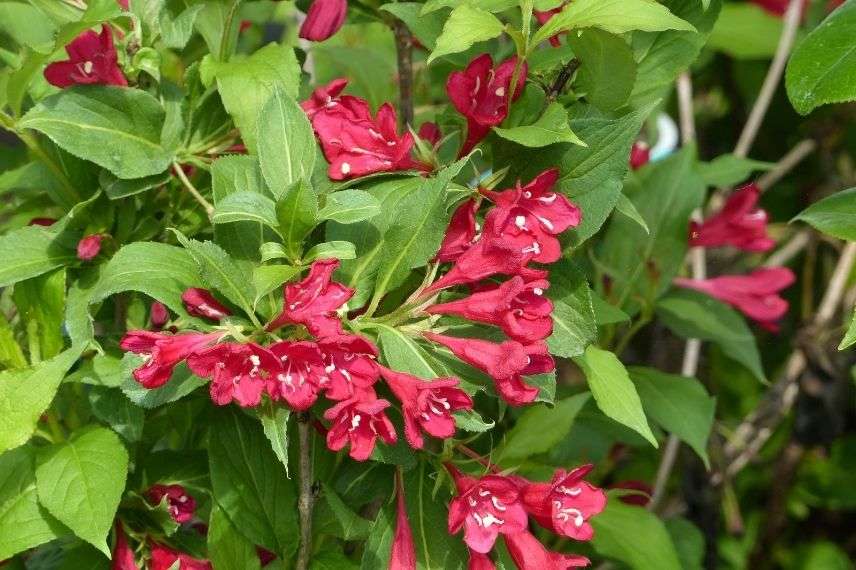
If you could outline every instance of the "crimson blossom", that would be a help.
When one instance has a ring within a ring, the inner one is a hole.
[[[169,485],[156,484],[149,488],[146,493],[147,498],[155,505],[160,504],[162,500],[166,499],[167,508],[173,520],[180,524],[186,523],[192,519],[196,509],[196,502],[183,486],[175,484]]]
[[[324,413],[325,419],[331,420],[333,424],[327,434],[327,442],[328,448],[334,451],[338,451],[350,444],[349,454],[351,458],[361,462],[367,460],[373,452],[377,438],[381,438],[388,445],[396,444],[397,435],[391,422],[383,411],[391,405],[388,401],[381,399],[372,399],[368,397],[363,398],[353,398],[339,402]]]
[[[354,290],[331,280],[334,272],[339,266],[339,259],[324,259],[313,263],[307,276],[300,282],[284,285],[284,306],[280,314],[272,320],[266,329],[274,330],[287,324],[302,324],[314,335],[320,337],[344,333],[335,312],[353,296]]]
[[[148,570],[169,570],[173,568],[178,568],[181,570],[213,570],[213,566],[208,560],[196,559],[187,554],[172,549],[162,544],[152,542],[151,545],[151,558],[149,563]],[[174,566],[177,561],[179,566]]]
[[[118,56],[114,46],[112,33],[110,28],[104,25],[100,34],[92,30],[86,30],[64,47],[70,59],[49,64],[44,71],[45,79],[52,85],[62,88],[78,85],[98,84],[103,85],[128,86],[127,80],[118,65]]]
[[[762,190],[755,184],[748,184],[733,192],[719,212],[700,223],[693,220],[690,224],[690,246],[714,247],[729,245],[742,250],[752,252],[762,252],[770,250],[775,246],[775,242],[767,233],[767,214],[763,209],[756,207]]]
[[[102,241],[104,236],[97,234],[93,234],[84,237],[77,243],[76,254],[78,258],[83,261],[89,261],[97,257],[101,250]]]
[[[446,87],[447,94],[455,109],[467,119],[467,134],[459,153],[461,157],[466,155],[489,133],[491,128],[502,123],[508,115],[510,101],[516,100],[522,93],[528,68],[525,62],[521,65],[513,94],[509,95],[510,87],[517,64],[517,57],[509,58],[496,67],[490,54],[482,54],[470,62],[465,70],[452,72],[448,77]]]
[[[202,288],[188,288],[183,292],[181,297],[182,303],[188,313],[193,316],[204,318],[214,321],[219,321],[225,317],[232,315],[231,311],[217,300],[210,291]]]
[[[300,28],[299,37],[305,39],[313,41],[323,41],[335,34],[343,26],[347,13],[347,0],[313,0],[307,13],[306,18]]]
[[[727,275],[703,280],[676,278],[673,282],[679,286],[698,290],[733,306],[764,328],[772,332],[778,332],[778,321],[787,313],[789,303],[780,296],[779,292],[788,287],[795,281],[795,275],[790,269],[783,267],[764,267],[755,270],[747,275]]]
[[[216,333],[205,334],[194,332],[173,335],[165,333],[141,330],[127,332],[120,342],[120,347],[125,351],[141,355],[145,358],[144,363],[138,368],[133,371],[134,379],[145,387],[150,389],[160,387],[169,380],[176,365],[183,361],[200,349],[215,342],[223,333]]]

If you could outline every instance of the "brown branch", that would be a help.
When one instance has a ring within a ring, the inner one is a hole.
[[[314,503],[312,464],[310,444],[310,419],[308,413],[303,413],[298,417],[299,453],[299,471],[300,481],[298,503],[300,542],[295,570],[308,570],[310,562],[312,543],[312,515]]]
[[[399,107],[403,124],[413,126],[414,115],[413,92],[413,66],[412,57],[413,39],[406,25],[400,20],[396,19],[392,25],[396,46],[398,69],[399,99]]]
[[[574,74],[581,65],[581,61],[576,58],[573,58],[562,68],[548,92],[547,96],[547,100],[551,102],[555,100],[561,93]]]

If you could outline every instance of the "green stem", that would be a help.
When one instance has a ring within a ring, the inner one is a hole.
[[[177,162],[173,162],[173,169],[179,179],[194,199],[201,205],[202,205],[209,219],[213,218],[214,208],[201,194],[189,180],[181,168],[181,165]]]
[[[65,437],[64,432],[54,412],[49,410],[45,415],[48,427],[53,439],[54,443],[62,442],[65,441]]]
[[[228,61],[231,50],[230,41],[232,34],[233,21],[241,0],[233,0],[232,4],[225,20],[223,32],[221,37],[220,54],[220,61]]]
[[[631,326],[619,341],[613,351],[616,355],[620,356],[624,351],[636,334],[652,320],[649,314],[642,314]]]

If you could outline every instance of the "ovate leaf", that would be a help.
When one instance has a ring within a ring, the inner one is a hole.
[[[248,191],[240,191],[228,195],[217,203],[212,219],[213,223],[217,224],[244,221],[257,222],[273,228],[277,227],[275,204],[271,199],[259,193]]]
[[[314,133],[305,113],[295,100],[280,89],[274,89],[270,97],[262,107],[257,118],[257,127],[260,143],[258,150],[260,165],[267,185],[276,197],[282,197],[295,184],[301,180],[309,181],[314,167],[316,148]]]
[[[0,256],[4,260],[0,267],[0,286],[7,286],[19,281],[34,277],[76,260],[75,251],[66,244],[57,240],[56,234],[41,226],[26,226],[0,236]]]
[[[595,535],[592,544],[594,548],[600,555],[620,561],[628,565],[632,570],[682,570],[674,545],[662,521],[654,514],[644,508],[624,504],[616,497],[610,497],[605,510],[591,519],[591,523],[595,530]]]
[[[119,178],[130,179],[158,174],[166,170],[173,157],[173,150],[161,145],[161,135],[165,114],[160,102],[148,93],[137,89],[107,86],[87,86],[68,89],[42,100],[19,121],[18,126],[42,132],[63,149],[76,156],[93,162],[109,170]]]
[[[499,454],[501,460],[525,459],[531,456],[547,452],[566,437],[572,426],[576,415],[592,395],[588,393],[584,393],[559,400],[551,408],[544,405],[529,406],[517,420],[510,432]]]
[[[856,34],[856,2],[850,0],[835,10],[798,45],[791,56],[786,72],[786,86],[789,98],[797,111],[803,115],[824,104],[839,103],[856,99],[856,49],[853,39]]]
[[[276,205],[276,213],[279,226],[279,231],[283,239],[285,251],[290,259],[297,259],[302,249],[303,242],[319,221],[317,199],[314,191],[307,181],[300,179],[290,187],[284,197],[280,199]]]
[[[746,158],[742,158],[732,154],[724,154],[707,163],[699,163],[698,168],[700,174],[706,185],[716,187],[732,186],[745,181],[754,171],[765,171],[770,169],[776,164],[767,162],[758,161]]]
[[[275,406],[272,402],[268,402],[260,411],[259,415],[262,425],[264,433],[270,443],[272,449],[277,458],[284,467],[287,477],[289,473],[288,458],[288,423],[290,415],[290,410],[281,406]]]
[[[582,146],[587,146],[571,129],[567,112],[561,104],[555,102],[550,104],[539,119],[534,124],[507,128],[494,127],[494,132],[501,137],[527,147],[539,148],[558,143],[570,143]]]
[[[219,570],[255,570],[261,567],[256,547],[235,528],[221,508],[215,504],[212,510],[207,534],[208,552],[211,563]]]
[[[555,303],[552,315],[554,323],[553,332],[547,341],[551,354],[567,358],[582,355],[586,347],[596,339],[597,332],[594,311],[590,289],[583,273],[568,260],[562,259],[551,267],[552,283],[546,294]]]
[[[626,103],[632,91],[636,80],[637,66],[632,50],[625,40],[619,36],[592,27],[568,36],[568,42],[581,63],[575,88],[581,92],[587,100],[599,109],[606,111],[616,110]]]
[[[703,385],[694,378],[663,373],[655,369],[635,367],[630,369],[630,374],[635,384],[647,415],[665,430],[670,432],[692,447],[708,467],[707,444],[714,420],[715,408],[715,399],[709,396]]]
[[[110,551],[106,541],[124,488],[128,465],[128,455],[117,435],[107,428],[93,428],[79,433],[66,442],[39,449],[36,471],[36,480],[39,499],[48,511],[81,538],[97,548],[109,557]]]
[[[491,13],[468,4],[462,4],[453,10],[445,24],[434,49],[428,59],[428,65],[440,56],[457,53],[467,50],[476,43],[495,38],[503,33],[504,27],[501,21]]]
[[[851,188],[831,195],[813,204],[796,216],[794,220],[801,220],[811,225],[820,231],[835,237],[849,241],[856,241],[856,188]]]
[[[30,369],[11,370],[0,372],[0,453],[23,444],[29,439],[35,429],[41,415],[49,406],[64,376],[81,354],[83,346],[68,349],[50,360],[44,361]]]
[[[241,308],[249,315],[253,314],[253,301],[255,297],[255,289],[251,280],[247,279],[250,272],[248,263],[239,261],[232,258],[221,248],[212,242],[208,241],[202,242],[187,238],[177,232],[179,240],[196,262],[201,276],[206,283],[221,293],[230,301]]]
[[[624,366],[614,354],[590,344],[584,355],[575,359],[576,364],[585,372],[589,387],[599,408],[609,417],[637,432],[650,442],[655,448],[659,444],[650,429],[638,394]]]
[[[354,223],[372,218],[381,212],[380,202],[367,192],[360,190],[344,190],[328,194],[324,206],[318,213],[319,218],[323,220],[332,220],[344,224]]]

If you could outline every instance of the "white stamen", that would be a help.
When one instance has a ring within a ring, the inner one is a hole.
[[[533,288],[532,292],[537,295],[539,296],[543,295],[544,291],[542,288]]]
[[[92,72],[93,68],[93,62],[89,61],[85,61],[83,64],[83,69],[85,74],[89,74]]]
[[[526,224],[526,220],[525,216],[521,215],[519,215],[515,217],[515,224],[518,228],[523,229],[525,229]]]
[[[349,163],[345,162],[344,161],[341,165],[340,169],[343,175],[344,174],[349,174],[351,170],[351,167]]]
[[[506,511],[506,507],[494,496],[490,498],[493,505],[498,511],[502,512]]]
[[[503,87],[498,87],[500,88],[496,89],[495,93],[498,97],[502,97],[505,96],[505,88]]]
[[[557,194],[555,193],[550,193],[545,195],[538,198],[538,201],[543,203],[546,204],[550,204],[554,202],[557,198]]]
[[[260,360],[259,356],[255,355],[249,355],[249,360],[252,364],[252,365],[257,367],[260,366]]]
[[[351,423],[351,431],[352,431],[358,428],[361,422],[361,417],[359,414],[355,414],[352,418]]]

